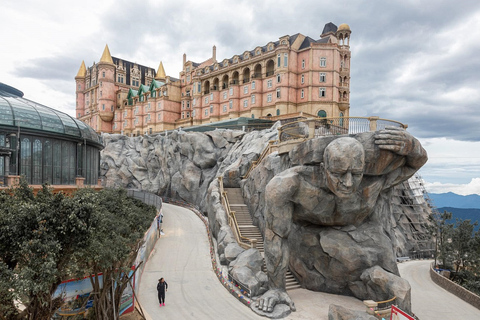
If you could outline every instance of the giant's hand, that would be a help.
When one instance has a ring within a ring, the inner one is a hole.
[[[382,149],[391,151],[403,156],[410,154],[414,148],[414,140],[415,138],[402,128],[388,126],[385,130],[380,130],[375,136],[375,143]]]
[[[272,289],[263,294],[256,302],[255,307],[266,312],[272,312],[276,304],[287,304],[292,311],[296,311],[294,303],[286,292],[278,289]]]

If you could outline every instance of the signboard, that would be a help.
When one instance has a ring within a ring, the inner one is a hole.
[[[407,314],[395,306],[393,304],[391,307],[391,315],[390,320],[414,320],[416,319]]]

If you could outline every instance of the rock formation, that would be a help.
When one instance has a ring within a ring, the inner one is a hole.
[[[246,133],[241,131],[217,130],[205,133],[175,131],[166,135],[131,137],[103,134],[104,146],[101,159],[101,175],[107,187],[124,187],[144,190],[191,203],[198,206],[208,217],[210,229],[216,240],[218,253],[221,263],[229,266],[229,270],[241,279],[252,278],[247,282],[256,296],[265,292],[265,276],[258,268],[258,254],[253,250],[244,250],[237,244],[228,223],[228,218],[221,202],[217,177],[222,176],[225,187],[241,187],[245,202],[256,225],[265,233],[266,227],[265,210],[266,186],[275,176],[292,167],[318,165],[323,161],[323,154],[315,151],[324,149],[335,137],[308,140],[287,153],[279,154],[275,152],[266,157],[246,179],[242,178],[270,141],[277,139],[277,125],[270,129]],[[290,268],[302,285],[309,289],[357,296],[363,299],[375,299],[371,296],[388,298],[389,291],[386,287],[378,288],[376,278],[381,277],[374,266],[379,265],[390,274],[398,274],[394,255],[406,255],[426,232],[423,226],[427,221],[428,207],[424,204],[420,206],[403,206],[395,196],[398,192],[405,194],[411,192],[406,184],[400,184],[379,195],[381,201],[365,224],[314,228],[306,223],[293,224],[293,236],[288,239],[288,245],[294,249],[289,261]],[[373,170],[373,163],[366,163],[367,170]],[[363,139],[374,133],[366,133],[356,139]],[[329,274],[318,276],[326,270],[333,270]],[[381,232],[376,232],[379,222],[381,226]],[[407,292],[404,299],[410,299]],[[342,243],[343,251],[337,244]],[[366,150],[367,158],[370,151]]]

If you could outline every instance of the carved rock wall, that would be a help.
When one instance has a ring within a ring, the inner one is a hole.
[[[134,137],[107,134],[103,135],[105,147],[101,155],[101,174],[105,187],[123,187],[143,190],[189,202],[198,206],[201,211],[208,214],[210,228],[217,241],[218,253],[223,264],[232,264],[232,269],[247,270],[236,259],[244,250],[238,246],[228,224],[227,216],[221,204],[217,176],[223,176],[225,187],[241,187],[245,199],[255,224],[263,231],[265,226],[263,215],[265,204],[265,186],[275,175],[292,166],[308,163],[317,164],[322,161],[322,155],[311,151],[328,143],[332,138],[311,140],[286,155],[271,154],[251,173],[248,179],[240,178],[246,173],[252,162],[258,158],[270,140],[277,139],[276,125],[271,129],[246,133],[240,131],[220,130],[204,133],[175,131],[166,136],[162,135]],[[371,224],[365,224],[364,229],[328,228],[309,230],[308,226],[297,225],[301,232],[289,239],[289,245],[294,248],[291,261],[295,274],[305,287],[315,290],[348,294],[358,290],[358,284],[352,284],[355,279],[360,279],[362,271],[378,264],[391,273],[398,274],[394,257],[406,255],[415,245],[415,240],[425,234],[424,224],[428,213],[428,208],[401,205],[395,198],[395,188],[405,188],[403,184],[392,189],[390,196],[386,194],[381,209],[375,213],[382,226],[382,232],[366,237]],[[319,261],[330,265],[332,272],[321,281],[317,271],[326,267],[318,265]],[[342,252],[328,249],[331,241],[342,244],[349,249]],[[352,279],[350,285],[335,279],[344,279],[350,271]],[[388,255],[379,257],[375,249],[384,252],[390,250]],[[368,250],[362,249],[362,242],[370,243]]]

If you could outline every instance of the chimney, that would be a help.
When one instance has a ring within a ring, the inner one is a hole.
[[[186,53],[184,53],[183,56],[183,65],[185,65],[186,61]]]
[[[216,47],[214,44],[213,49],[212,58],[215,62],[216,60]]]

